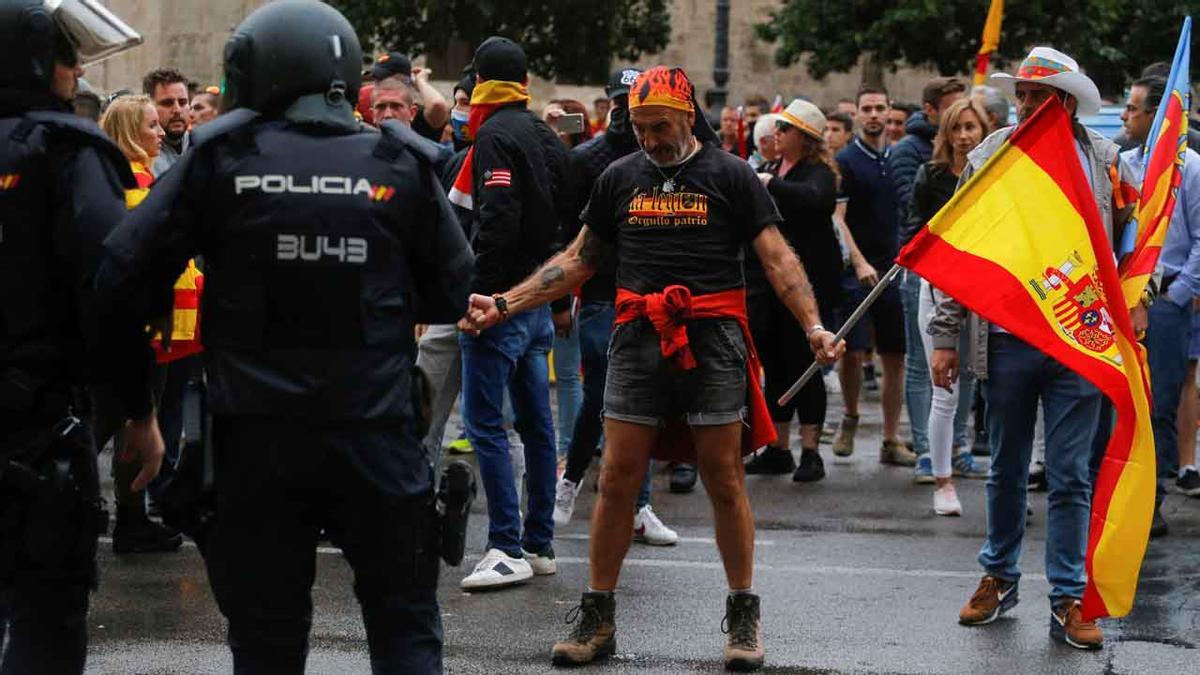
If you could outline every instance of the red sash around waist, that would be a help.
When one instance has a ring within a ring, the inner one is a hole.
[[[675,285],[664,288],[662,292],[643,295],[618,287],[616,299],[616,326],[645,318],[649,319],[660,337],[662,354],[683,370],[694,369],[697,364],[689,342],[687,327],[692,319],[733,319],[739,323],[747,350],[747,406],[749,414],[749,433],[742,433],[742,454],[746,455],[767,444],[775,442],[776,435],[760,382],[761,365],[750,334],[744,289],[733,289],[716,293],[694,295],[685,286]],[[653,455],[656,460],[694,461],[697,454],[685,419],[670,420]]]

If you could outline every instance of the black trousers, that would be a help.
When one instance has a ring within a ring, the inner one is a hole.
[[[97,582],[95,557],[100,523],[98,473],[92,432],[83,422],[65,436],[57,437],[45,460],[35,463],[34,468],[51,473],[47,465],[59,458],[69,469],[65,476],[59,469],[57,476],[73,488],[62,493],[31,493],[15,481],[11,472],[0,484],[0,638],[4,632],[4,613],[7,617],[8,634],[0,667],[0,675],[22,675],[32,673],[51,675],[76,675],[83,672],[87,647],[86,619],[90,592]],[[42,433],[54,423],[50,422],[5,434],[0,440],[0,450],[23,445],[29,435]]]
[[[750,295],[747,304],[751,333],[765,372],[765,391],[771,418],[774,422],[787,423],[796,415],[800,424],[823,426],[826,414],[827,400],[825,385],[820,373],[811,378],[787,406],[778,406],[777,401],[814,361],[804,329],[772,291]]]
[[[432,498],[432,472],[415,433],[405,426],[361,423],[337,425],[221,418],[213,420],[217,514],[202,548],[217,604],[229,622],[228,635],[236,674],[303,674],[312,617],[311,589],[315,578],[317,539],[323,528],[342,550],[355,575],[354,590],[362,608],[374,673],[441,673],[443,632],[436,596],[438,549]]]

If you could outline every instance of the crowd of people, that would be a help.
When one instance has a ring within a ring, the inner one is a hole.
[[[653,510],[653,458],[668,467],[670,491],[687,493],[703,478],[728,579],[726,667],[753,670],[764,660],[759,602],[752,585],[754,525],[743,476],[790,474],[798,484],[826,478],[826,459],[855,455],[863,391],[878,390],[882,408],[881,463],[912,468],[914,482],[932,485],[932,510],[941,517],[963,514],[954,479],[987,479],[987,538],[978,558],[985,575],[959,616],[964,625],[986,625],[1017,603],[1017,558],[1028,515],[1027,492],[1048,490],[1047,567],[1054,635],[1079,648],[1099,648],[1100,628],[1080,615],[1091,484],[1112,415],[1093,385],[997,326],[990,326],[912,272],[889,273],[903,247],[1040,104],[1056,96],[1076,119],[1078,152],[1114,243],[1130,211],[1122,187],[1138,187],[1142,149],[1166,83],[1158,65],[1132,84],[1123,117],[1125,150],[1077,122],[1099,108],[1099,93],[1069,55],[1037,47],[1015,74],[975,88],[956,77],[931,78],[916,105],[896,101],[877,83],[825,110],[804,97],[772,105],[759,95],[706,115],[685,72],[677,68],[618,68],[591,107],[574,99],[549,100],[534,112],[524,49],[496,36],[484,42],[448,97],[402,52],[383,53],[365,68],[355,110],[359,132],[396,133],[428,156],[474,257],[469,306],[461,322],[415,325],[416,363],[428,385],[426,430],[420,444],[435,467],[445,453],[474,455],[487,504],[487,542],[482,556],[460,583],[465,590],[505,587],[556,572],[554,529],[570,522],[595,456],[602,459],[592,516],[589,578],[571,634],[552,647],[555,664],[582,664],[615,652],[615,588],[630,542],[669,547],[680,538]],[[1177,209],[1162,256],[1161,283],[1133,313],[1149,347],[1161,487],[1200,497],[1195,454],[1200,288],[1200,160],[1189,150]],[[183,438],[183,400],[203,372],[201,330],[206,320],[192,300],[203,292],[204,260],[191,259],[175,284],[175,311],[157,330],[154,401],[167,452],[164,473],[148,484],[138,459],[114,459],[117,553],[162,552],[180,548],[181,534],[153,519]],[[223,93],[165,67],[146,74],[140,94],[122,90],[109,97],[84,86],[73,98],[75,113],[95,120],[124,156],[136,182],[124,197],[134,211],[191,150],[193,134],[222,117]],[[116,392],[94,390],[95,443],[123,445]],[[785,406],[777,400],[813,363],[837,374],[842,410],[830,411],[826,377],[812,377]],[[833,334],[881,281],[887,286],[840,343]],[[454,408],[464,421],[462,438],[445,438]],[[1167,533],[1157,509],[1155,534]],[[372,183],[376,200],[392,199]]]

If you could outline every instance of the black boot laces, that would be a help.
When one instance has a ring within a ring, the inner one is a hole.
[[[723,633],[731,635],[734,644],[752,649],[757,646],[757,632],[752,612],[749,606],[740,604],[734,601],[730,601],[727,606],[727,611],[722,620],[721,629]]]
[[[565,618],[565,624],[576,624],[569,635],[571,639],[581,642],[587,642],[597,632],[601,622],[601,615],[598,607],[593,603],[581,603],[568,612]]]

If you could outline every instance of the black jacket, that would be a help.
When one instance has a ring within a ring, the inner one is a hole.
[[[948,202],[955,191],[959,178],[946,168],[928,161],[919,168],[913,186],[912,196],[901,234],[902,240],[906,243],[911,240],[922,227]]]
[[[766,187],[784,220],[779,227],[781,233],[799,256],[822,310],[833,310],[840,301],[840,279],[842,268],[842,259],[834,230],[833,215],[836,203],[836,178],[832,170],[822,162],[796,164],[785,176],[778,176],[779,163],[772,163],[765,172],[777,175]],[[746,246],[746,265],[747,288],[749,293],[773,293],[752,246]]]
[[[128,162],[94,122],[72,115],[65,105],[48,96],[5,90],[0,93],[0,271],[0,390],[15,378],[29,382],[29,390],[60,391],[90,382],[104,381],[114,385],[127,417],[141,417],[150,410],[148,380],[152,359],[141,325],[120,331],[104,325],[92,286],[103,240],[125,215],[124,189],[135,186]],[[21,412],[22,402],[0,400],[0,417]]]
[[[916,173],[920,166],[929,160],[932,154],[932,144],[938,130],[928,120],[924,112],[916,112],[906,121],[906,136],[893,146],[888,161],[888,171],[894,182],[900,214],[898,221],[902,223],[907,212],[908,203],[911,198]],[[908,241],[903,237],[900,242],[901,247]]]
[[[563,241],[568,242],[574,240],[581,228],[580,215],[588,203],[595,181],[612,162],[639,149],[633,133],[620,133],[613,130],[580,144],[570,151],[560,204],[560,218],[563,228]],[[614,302],[616,287],[616,255],[611,257],[582,288],[580,294],[581,300],[592,302]]]
[[[513,104],[498,109],[481,125],[474,143],[472,201],[478,230],[472,244],[475,252],[476,276],[471,291],[483,294],[502,293],[523,280],[563,245],[556,201],[566,163],[566,149],[554,131],[521,104]]]
[[[469,248],[431,165],[437,160],[409,128],[386,122],[381,134],[255,118],[249,110],[235,110],[198,130],[194,147],[105,242],[105,256],[96,282],[106,300],[127,309],[125,321],[136,325],[170,305],[173,282],[191,256],[202,253],[206,264],[201,313],[211,409],[215,415],[334,421],[373,420],[406,423],[413,421],[414,323],[452,323],[464,314],[472,270]]]

